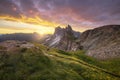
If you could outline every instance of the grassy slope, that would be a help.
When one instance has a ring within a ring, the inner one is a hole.
[[[36,44],[36,47],[38,48],[26,49],[21,49],[16,52],[7,54],[0,54],[0,80],[120,80],[120,79],[107,73],[103,72],[100,70],[93,67],[89,67],[94,65],[98,66],[104,70],[105,69],[110,70],[108,71],[113,72],[116,74],[120,74],[120,70],[119,66],[120,66],[119,62],[120,60],[108,61],[103,61],[101,62],[84,55],[84,51],[70,52],[66,52],[54,49],[49,49],[51,50],[47,51],[47,48],[41,45]],[[91,66],[87,66],[84,64],[90,65]]]

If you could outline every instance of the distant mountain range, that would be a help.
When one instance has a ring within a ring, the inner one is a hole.
[[[87,55],[92,56],[98,59],[105,59],[109,58],[120,57],[120,25],[108,25],[97,28],[90,30],[88,30],[82,33],[77,32],[72,30],[71,26],[69,25],[65,28],[57,27],[55,30],[54,34],[50,37],[48,37],[45,41],[45,45],[63,50],[68,51],[85,50]]]
[[[40,37],[41,37],[39,34],[35,33],[15,33],[11,34],[1,34],[0,37],[0,42],[8,40],[12,40],[25,41],[31,41],[29,42],[37,41],[35,42],[39,41],[38,42],[40,41]]]

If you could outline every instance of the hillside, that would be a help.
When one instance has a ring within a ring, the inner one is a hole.
[[[79,45],[83,46],[83,49],[87,51],[86,54],[90,56],[95,57],[95,58],[105,60],[103,59],[118,58],[120,57],[120,25],[107,25],[105,26],[101,26],[103,27],[96,28],[92,30],[88,30],[82,33],[80,37]]]
[[[17,41],[12,42],[14,41],[9,41],[9,45],[10,43],[14,44],[25,45],[31,44],[35,46],[30,47],[22,46],[16,46],[12,47],[8,52],[7,49],[8,49],[5,44],[6,42],[2,42],[0,45],[0,80],[119,80],[120,78],[120,68],[119,59],[117,60],[99,61],[85,55],[84,56],[84,51],[67,52],[60,50],[52,48],[48,50],[48,47],[41,45],[37,43],[30,43],[28,42],[24,43]],[[16,51],[10,51],[12,50],[17,47]]]

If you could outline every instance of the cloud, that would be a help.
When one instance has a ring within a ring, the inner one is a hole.
[[[0,15],[11,15],[17,17],[18,17],[20,16],[18,15],[22,13],[20,12],[18,7],[13,3],[9,0],[0,0]],[[16,10],[15,11],[15,9],[16,9]]]
[[[1,31],[4,29],[5,31],[5,29],[14,31],[11,33],[13,33],[17,31],[24,32],[37,32],[41,34],[45,34],[52,33],[54,32],[54,28],[53,27],[49,27],[43,26],[32,24],[21,22],[17,23],[19,22],[10,21],[4,20],[0,20],[0,28],[1,32],[0,33],[4,33],[4,31]]]
[[[120,0],[1,0],[0,3],[0,14],[8,14],[14,16],[19,16],[21,14],[29,17],[33,17],[37,15],[38,16],[42,18],[44,20],[51,21],[49,22],[54,22],[62,24],[71,24],[72,26],[79,27],[83,27],[87,28],[89,27],[93,27],[106,24],[119,24],[120,22]],[[15,8],[12,8],[11,4],[12,5],[18,10],[15,10]]]

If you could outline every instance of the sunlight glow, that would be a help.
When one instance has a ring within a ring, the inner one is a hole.
[[[22,15],[21,14],[19,18],[14,17],[6,15],[4,16],[0,16],[0,19],[14,21],[19,22],[30,23],[38,25],[42,25],[48,27],[48,26],[52,27],[56,27],[57,25],[61,25],[60,24],[52,22],[46,21],[48,20],[43,20],[43,19],[37,16],[33,17],[27,17]]]
[[[55,27],[59,26],[64,27],[66,26],[64,25],[52,22],[50,22],[41,18],[37,16],[33,17],[28,17],[21,15],[19,16],[21,17],[14,17],[7,15],[2,16],[4,15],[0,16],[0,33],[5,33],[3,34],[8,33],[13,33],[18,32],[27,33],[36,32],[42,34],[52,34],[54,31]],[[74,27],[73,29],[78,31],[80,30],[82,32],[86,30],[87,29],[83,27],[79,28],[74,26]]]
[[[1,32],[0,33],[6,33],[6,31],[3,31],[3,28],[5,30],[6,28],[8,32],[8,28],[9,29],[10,29],[9,32],[10,31],[10,33],[13,31],[14,32],[20,32],[18,31],[22,32],[25,32],[26,34],[26,30],[28,32],[37,32],[41,34],[52,34],[54,32],[54,28],[58,26],[59,24],[51,22],[44,20],[41,18],[37,16],[34,17],[34,18],[30,18],[22,15],[20,16],[22,17],[18,18],[10,16],[0,16],[0,30]],[[11,31],[10,30],[13,30]]]
[[[49,27],[38,25],[32,24],[21,22],[17,22],[4,20],[0,20],[0,33],[10,33],[14,32],[12,33],[17,32],[29,33],[32,32],[37,32],[41,34],[52,34],[54,31],[54,27]],[[4,29],[4,30],[3,31],[3,29]],[[5,32],[5,30],[6,30],[6,31]]]

